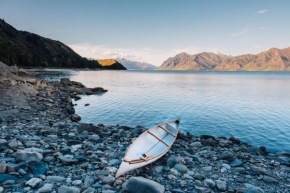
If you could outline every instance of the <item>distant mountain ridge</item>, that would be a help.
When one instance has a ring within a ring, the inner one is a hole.
[[[79,55],[66,45],[58,41],[42,37],[36,34],[24,31],[20,31],[16,29],[4,21],[5,20],[0,19],[0,61],[5,63],[8,65],[17,65],[25,67],[51,67],[74,68],[88,68],[111,69],[124,69],[124,67],[120,64],[112,66],[103,66],[99,64],[97,60],[89,60]]]
[[[283,49],[272,48],[268,50],[255,55],[251,54],[247,54],[238,56],[229,56],[221,54],[209,53],[205,52],[197,54],[191,55],[185,53],[181,53],[177,55],[166,60],[158,69],[161,70],[213,70],[236,71],[290,71],[290,47],[287,48]]]
[[[122,58],[117,58],[119,59],[115,59],[119,62],[125,67],[129,70],[153,70],[157,68],[157,67],[153,65],[148,63],[142,62],[133,61],[128,59]]]

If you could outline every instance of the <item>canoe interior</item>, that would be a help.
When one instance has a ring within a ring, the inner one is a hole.
[[[168,122],[152,128],[147,131],[149,132],[145,132],[135,140],[129,149],[125,156],[127,161],[134,160],[142,159],[146,158],[146,154],[148,157],[153,158],[157,156],[165,151],[172,146],[174,142],[178,132],[179,126],[179,122],[172,121],[174,122]],[[159,140],[161,139],[162,141]]]

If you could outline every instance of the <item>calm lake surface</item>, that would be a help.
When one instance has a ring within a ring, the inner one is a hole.
[[[95,87],[99,86],[109,90],[107,93],[97,96],[93,95],[89,96],[82,96],[82,100],[76,101],[76,113],[82,117],[82,122],[125,125],[133,127],[139,125],[149,128],[160,123],[179,118],[181,118],[181,130],[187,132],[198,135],[203,134],[208,134],[216,136],[234,136],[255,146],[265,145],[269,149],[273,151],[290,151],[290,72],[200,72],[166,71],[83,71],[75,73],[70,79],[81,82],[88,87]],[[84,106],[87,102],[91,106]]]

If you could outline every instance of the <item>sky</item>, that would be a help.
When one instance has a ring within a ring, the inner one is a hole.
[[[290,46],[290,10],[290,0],[160,0],[88,0],[84,1],[76,0],[0,0],[0,17],[17,29],[32,32],[48,38],[58,40],[68,45],[83,57],[98,59],[111,58],[124,58],[153,64],[159,66],[168,58],[182,52],[193,54],[201,52],[218,52],[230,55],[238,55],[250,53],[255,54],[266,50],[272,47],[285,48]]]

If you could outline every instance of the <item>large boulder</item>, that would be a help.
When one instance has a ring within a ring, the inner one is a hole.
[[[126,190],[131,193],[163,193],[165,190],[164,186],[154,181],[141,177],[131,177],[127,183],[125,187]]]
[[[61,186],[58,190],[58,193],[80,193],[80,190],[76,187]]]

